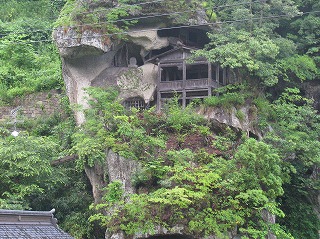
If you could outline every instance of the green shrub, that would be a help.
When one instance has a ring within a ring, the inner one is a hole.
[[[245,84],[237,84],[231,85],[232,84],[216,89],[216,96],[212,96],[204,99],[204,104],[205,106],[214,107],[222,107],[228,109],[232,108],[233,107],[237,107],[245,104],[246,99],[250,98],[252,94],[253,93],[248,93],[248,86]]]
[[[245,113],[244,115],[243,111],[239,110],[236,111],[236,117],[240,120],[238,121],[243,122],[245,118]]]
[[[194,111],[194,107],[193,104],[190,104],[184,109],[180,106],[178,102],[178,98],[175,98],[168,102],[167,108],[165,111],[165,113],[167,117],[167,126],[177,132],[182,132],[182,131],[191,129],[194,125],[201,124],[199,123],[204,122],[204,117],[198,114]]]

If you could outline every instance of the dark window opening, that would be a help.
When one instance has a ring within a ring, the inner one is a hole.
[[[138,97],[132,97],[134,98],[130,98],[124,101],[124,104],[125,108],[129,109],[134,108],[141,110],[141,109],[145,109],[146,107],[145,101],[142,98]]]
[[[251,138],[255,138],[253,139],[259,140],[259,137],[255,134],[253,132],[249,131],[249,137]]]
[[[191,32],[189,32],[188,38],[188,42],[192,43],[196,43],[200,42],[199,36],[195,33]]]
[[[162,92],[161,94],[161,98],[168,99],[170,99],[176,97],[180,98],[182,97],[182,93],[180,92]]]
[[[201,79],[208,78],[208,65],[188,65],[187,67],[186,76],[187,80],[190,79]]]
[[[194,91],[186,92],[186,97],[189,98],[200,98],[207,97],[208,95],[208,90],[202,90],[200,91]]]
[[[208,44],[210,41],[207,35],[206,31],[199,29],[194,28],[190,28],[188,32],[187,44],[192,46],[196,46],[202,48],[204,47],[204,45]]]
[[[216,75],[216,66],[211,64],[211,80],[212,78],[215,82],[217,76]]]
[[[162,67],[161,77],[161,81],[179,81],[183,79],[182,70],[182,66],[174,66],[170,67]]]

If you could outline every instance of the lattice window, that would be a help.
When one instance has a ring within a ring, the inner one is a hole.
[[[124,101],[124,106],[128,109],[132,108],[133,107],[137,109],[145,109],[146,105],[145,106],[145,102],[142,98],[138,97],[133,97],[135,98],[130,98]]]

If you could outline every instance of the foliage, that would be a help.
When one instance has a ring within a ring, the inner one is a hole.
[[[126,0],[122,1],[118,1],[117,7],[111,2],[98,1],[92,2],[88,2],[80,3],[74,0],[67,0],[66,3],[62,9],[59,17],[53,26],[58,27],[71,27],[81,34],[85,30],[100,31],[98,32],[105,34],[104,37],[106,40],[110,39],[106,36],[109,34],[115,34],[115,36],[120,38],[123,37],[122,32],[128,30],[128,27],[136,23],[136,20],[126,20],[131,14],[141,9],[140,5],[134,5],[128,4]]]
[[[319,9],[319,4],[317,1],[303,0],[295,1],[300,9],[305,12],[309,12],[309,14],[306,14],[287,23],[285,27],[281,28],[288,38],[293,40],[296,44],[300,54],[307,54],[314,59],[317,64],[319,64],[319,50],[320,18],[318,13]]]
[[[75,165],[73,162],[66,165],[58,166],[54,168],[54,173],[59,175],[59,182],[53,187],[48,188],[45,194],[32,195],[30,199],[31,203],[30,205],[32,209],[48,211],[55,207],[56,211],[55,216],[59,222],[59,226],[65,231],[69,233],[74,237],[78,239],[83,238],[91,238],[95,235],[98,235],[98,231],[94,226],[89,223],[88,219],[91,214],[88,208],[93,199],[90,192],[91,188],[90,184],[84,172],[75,171]]]
[[[263,141],[272,145],[283,161],[283,170],[290,174],[285,185],[285,195],[282,200],[285,204],[281,207],[288,217],[280,221],[296,238],[318,238],[316,232],[319,228],[310,206],[310,199],[305,195],[313,195],[318,187],[318,179],[314,177],[310,178],[310,174],[319,167],[319,120],[318,113],[314,110],[312,101],[304,97],[298,88],[303,90],[302,82],[319,78],[319,18],[318,14],[319,6],[318,1],[301,0],[293,1],[267,1],[240,6],[236,8],[226,8],[216,12],[217,19],[228,23],[223,24],[221,28],[214,29],[209,35],[211,41],[205,49],[197,52],[196,56],[203,56],[213,63],[218,63],[223,66],[236,69],[239,78],[248,80],[252,88],[254,82],[268,87],[260,88],[259,96],[252,99],[254,106],[250,107],[258,117],[258,125],[264,132],[268,132]],[[222,97],[214,97],[207,99],[205,103],[216,106],[222,103]],[[302,232],[298,222],[294,218],[304,222],[305,232],[311,232],[307,235]],[[218,138],[216,145],[223,146],[224,138]],[[277,14],[282,15],[286,14],[289,18],[273,18]],[[301,16],[289,19],[299,12],[308,13]],[[237,105],[237,98],[234,94],[235,101],[230,100],[232,106]],[[226,1],[215,1],[216,7]],[[309,216],[302,216],[307,214],[301,212],[302,208],[306,210]],[[280,98],[272,103],[269,102],[277,98],[281,94]],[[231,4],[236,1],[227,1]],[[292,182],[287,182],[290,177]],[[259,239],[262,235],[256,235]],[[295,86],[296,88],[286,88]]]
[[[264,238],[270,231],[281,238],[307,238],[318,238],[319,222],[312,210],[309,197],[319,189],[319,180],[311,175],[313,170],[319,167],[319,116],[312,104],[298,89],[302,87],[302,82],[319,78],[319,4],[313,0],[254,1],[246,4],[233,0],[201,1],[167,1],[145,5],[141,8],[134,5],[146,1],[126,0],[118,1],[115,9],[112,1],[93,0],[90,4],[73,0],[7,0],[0,0],[0,56],[2,60],[0,68],[0,104],[7,104],[15,97],[28,93],[62,87],[60,63],[56,50],[51,43],[51,26],[59,11],[63,7],[55,26],[85,25],[76,29],[79,33],[86,30],[98,31],[103,34],[119,34],[138,22],[120,19],[140,13],[154,14],[171,13],[169,17],[175,25],[193,25],[201,7],[208,22],[218,22],[209,35],[211,42],[205,49],[196,53],[224,67],[233,68],[241,80],[249,80],[246,89],[241,84],[224,87],[218,90],[219,97],[214,96],[205,100],[206,106],[236,107],[252,101],[252,111],[258,115],[260,129],[264,130],[263,142],[250,139],[245,140],[226,127],[222,134],[216,135],[202,117],[195,113],[191,104],[185,110],[179,107],[177,98],[170,102],[163,113],[156,113],[153,108],[142,112],[132,109],[125,109],[120,103],[117,90],[88,89],[90,109],[85,110],[87,121],[74,132],[74,122],[57,115],[18,125],[26,131],[16,138],[11,137],[5,128],[0,129],[0,166],[1,170],[0,206],[4,208],[48,210],[55,206],[60,225],[78,238],[92,238],[97,230],[85,220],[92,214],[86,209],[91,201],[89,184],[82,173],[75,170],[74,163],[51,169],[50,159],[71,153],[79,154],[76,169],[82,169],[85,164],[92,165],[98,161],[104,160],[106,148],[110,148],[124,157],[139,160],[142,166],[132,181],[140,193],[127,195],[119,182],[112,182],[107,186],[104,201],[96,207],[102,212],[91,216],[91,220],[99,220],[112,232],[123,230],[128,236],[138,232],[152,232],[156,226],[161,225],[170,230],[177,224],[184,225],[186,233],[201,237],[214,234],[222,239],[236,227],[243,238]],[[184,144],[188,135],[195,132],[201,134],[214,152],[207,152],[205,148],[195,149],[190,146],[169,150],[167,143],[169,136]],[[278,216],[278,223],[271,225],[262,219],[261,213],[266,210]],[[251,90],[257,85],[261,87],[259,95]],[[298,11],[311,13],[297,16]],[[237,110],[238,119],[244,116]],[[183,13],[173,14],[178,9]]]
[[[21,96],[28,93],[53,89],[59,89],[63,86],[60,65],[60,60],[56,49],[52,43],[46,43],[51,40],[51,29],[48,29],[53,21],[48,18],[52,16],[49,5],[52,2],[48,0],[28,1],[23,1],[9,0],[2,4],[1,12],[0,31],[1,36],[0,41],[0,56],[3,61],[0,67],[0,104],[4,104],[8,103],[17,96]]]
[[[149,148],[152,151],[159,147],[164,147],[164,143],[161,137],[157,138],[151,136],[152,132],[147,133],[145,129],[140,124],[137,112],[129,116],[127,115],[128,111],[122,106],[117,98],[119,92],[115,89],[104,90],[100,88],[89,88],[88,91],[92,100],[89,101],[91,108],[86,111],[86,121],[83,126],[73,137],[74,144],[72,150],[75,153],[79,156],[79,166],[83,167],[85,163],[92,165],[97,160],[103,160],[105,157],[105,149],[110,147],[114,151],[127,158],[136,159],[140,157],[148,157],[153,154],[145,154]]]
[[[221,32],[209,34],[211,42],[206,49],[197,51],[196,56],[204,56],[211,62],[219,63],[223,67],[237,68],[242,70],[246,70],[248,75],[252,74],[259,78],[265,85],[273,85],[278,82],[277,76],[279,73],[279,69],[275,63],[279,52],[279,48],[267,35],[267,34],[259,29],[252,32],[248,32],[242,29],[238,30],[231,27],[226,27]]]
[[[167,122],[167,127],[171,128],[176,131],[179,132],[186,131],[188,130],[195,125],[199,124],[204,121],[203,117],[193,111],[194,106],[192,103],[188,105],[185,109],[182,109],[180,105],[179,106],[178,98],[175,98],[168,102],[165,112],[167,116],[166,120]]]
[[[122,229],[128,236],[138,232],[145,232],[152,233],[156,226],[161,225],[169,229],[174,227],[177,223],[186,226],[186,232],[198,236],[210,235],[214,234],[224,239],[227,232],[236,226],[247,235],[254,237],[258,235],[263,238],[268,232],[268,224],[261,219],[261,210],[266,209],[279,216],[283,215],[274,202],[275,198],[283,193],[282,186],[283,173],[281,169],[281,162],[279,156],[272,151],[271,147],[261,142],[249,139],[241,146],[232,161],[221,158],[210,157],[210,162],[206,164],[197,164],[194,159],[198,156],[188,149],[177,151],[167,151],[167,158],[173,163],[169,166],[159,165],[157,167],[165,167],[167,172],[162,175],[162,181],[170,182],[166,187],[162,187],[148,193],[132,194],[123,197],[121,191],[121,185],[117,182],[109,184],[104,203],[96,205],[97,209],[103,209],[110,212],[106,215],[100,213],[91,217],[91,220],[100,220],[112,233]],[[260,217],[259,225],[255,222]]]
[[[117,1],[117,3],[98,0],[96,1],[80,3],[74,0],[67,0],[61,12],[60,16],[55,23],[55,27],[68,27],[72,26],[79,34],[86,30],[99,31],[107,40],[110,33],[113,38],[125,38],[125,32],[129,30],[130,26],[140,24],[144,24],[145,21],[143,16],[148,15],[155,15],[164,16],[163,19],[169,19],[175,24],[183,24],[187,22],[193,23],[198,21],[200,11],[204,10],[205,16],[200,16],[213,23],[216,19],[216,15],[213,9],[213,4],[209,1],[184,1],[182,0],[173,2],[166,0],[159,3],[153,3],[145,0],[141,1],[123,0]],[[178,8],[180,12],[176,12]]]
[[[117,92],[113,89],[107,89],[89,88],[91,108],[86,111],[87,119],[80,133],[82,138],[75,142],[74,150],[80,154],[85,146],[80,142],[97,142],[101,150],[110,147],[123,155],[140,161],[144,167],[136,175],[134,181],[136,187],[142,188],[148,185],[148,190],[139,194],[124,194],[121,183],[116,181],[109,184],[106,189],[106,193],[103,198],[104,202],[94,207],[102,211],[92,216],[91,221],[99,220],[111,233],[121,230],[130,235],[139,232],[152,232],[157,225],[161,225],[169,229],[174,227],[177,223],[183,223],[186,227],[187,232],[196,235],[207,235],[214,234],[223,237],[226,232],[237,225],[240,231],[252,237],[266,235],[270,229],[266,222],[261,219],[262,210],[267,210],[279,216],[284,216],[274,200],[283,193],[282,184],[288,180],[288,172],[282,171],[283,166],[279,156],[271,147],[264,143],[249,139],[238,147],[234,144],[235,156],[227,159],[217,158],[212,155],[207,155],[207,160],[198,160],[204,156],[203,152],[193,152],[189,149],[163,151],[163,134],[173,131],[176,135],[182,135],[184,131],[199,127],[206,122],[193,112],[191,106],[185,110],[178,106],[177,99],[169,103],[164,114],[157,115],[147,111],[140,113],[134,110],[126,110],[118,103]],[[160,134],[150,130],[150,125],[158,125],[161,130],[162,124],[166,126]],[[85,148],[87,157],[96,156],[95,148]],[[231,146],[236,137],[230,132],[229,138]],[[211,133],[206,132],[206,137]],[[204,224],[199,221],[209,222]],[[103,211],[109,211],[105,215]],[[259,218],[259,223],[255,224]]]
[[[215,90],[216,95],[204,99],[204,104],[205,106],[214,107],[220,107],[228,109],[235,107],[244,105],[245,101],[253,94],[249,92],[248,88],[249,87],[244,84],[232,84],[222,87],[221,87]]]
[[[62,79],[60,73],[61,73],[59,59],[54,49],[50,46],[42,46],[37,49],[30,44],[23,40],[19,43],[16,44],[12,42],[19,39],[2,39],[1,42],[4,45],[0,45],[0,52],[1,58],[5,60],[0,69],[0,84],[2,89],[2,93],[0,96],[0,100],[5,103],[17,96],[21,96],[27,93],[30,93],[38,91],[43,91],[53,89],[58,89],[62,87]]]
[[[312,106],[312,101],[301,96],[298,88],[287,88],[278,100],[276,100],[273,106],[277,116],[277,124],[272,125],[277,133],[278,137],[273,133],[272,136],[266,139],[279,145],[277,147],[281,147],[281,151],[286,159],[291,161],[294,164],[301,164],[308,167],[319,163],[319,157],[320,153],[319,148],[319,143],[317,139],[319,136],[319,116]],[[281,145],[280,143],[276,141],[282,141]]]
[[[89,89],[92,108],[87,111],[88,120],[82,129],[88,130],[81,137],[90,137],[101,145],[101,152],[109,146],[121,154],[142,162],[143,168],[136,175],[133,182],[137,188],[148,186],[150,192],[123,196],[121,185],[115,182],[109,185],[105,199],[106,203],[97,205],[97,209],[109,210],[111,214],[106,215],[99,213],[91,217],[92,221],[99,220],[112,231],[123,230],[129,235],[138,231],[151,232],[156,225],[162,225],[167,228],[173,227],[177,222],[187,225],[187,230],[196,235],[208,235],[213,233],[221,236],[236,225],[242,233],[252,237],[263,237],[270,230],[284,238],[292,238],[281,227],[269,225],[261,219],[262,210],[266,210],[281,217],[285,216],[275,200],[284,193],[282,185],[289,182],[289,175],[297,171],[295,163],[289,165],[287,160],[279,160],[292,152],[292,148],[281,148],[291,144],[285,143],[279,144],[279,136],[283,135],[284,131],[279,130],[280,135],[272,138],[276,145],[267,137],[266,142],[271,143],[275,149],[264,143],[250,139],[239,145],[235,136],[231,134],[227,137],[216,136],[215,147],[224,146],[220,150],[228,151],[232,149],[231,154],[223,154],[225,158],[216,158],[212,155],[205,156],[201,151],[195,152],[185,149],[178,151],[168,151],[165,156],[160,150],[163,146],[164,133],[172,132],[181,136],[187,131],[198,128],[206,122],[201,119],[193,116],[192,107],[184,111],[177,104],[177,100],[167,104],[165,113],[157,114],[150,110],[142,112],[126,110],[118,103],[116,90]],[[272,120],[277,119],[277,124],[287,129],[286,117],[296,117],[290,121],[293,125],[297,117],[304,121],[304,114],[311,114],[307,109],[310,102],[297,94],[298,89],[288,89],[279,100],[269,107],[274,112]],[[254,101],[259,110],[268,105],[264,98]],[[211,221],[210,227],[204,227],[199,221]],[[294,105],[306,104],[305,110]],[[310,160],[310,156],[305,156],[300,159]],[[156,126],[161,130],[157,132],[152,130]],[[210,133],[206,131],[205,135],[209,137]],[[206,160],[198,160],[204,156]],[[296,127],[302,127],[300,123]],[[176,215],[169,213],[174,211]],[[319,147],[315,145],[314,150]],[[204,182],[199,179],[208,180]],[[317,119],[313,114],[312,118]]]
[[[279,80],[291,80],[295,79],[302,80],[307,80],[314,79],[319,73],[316,64],[316,58],[305,55],[295,55],[296,49],[294,42],[287,38],[284,38],[276,34],[275,28],[280,24],[276,18],[264,18],[265,15],[269,16],[272,8],[274,12],[287,14],[289,18],[298,13],[298,9],[294,6],[293,1],[287,1],[280,3],[271,2],[260,4],[243,5],[236,9],[229,10],[223,10],[218,13],[218,19],[230,21],[232,17],[234,21],[229,24],[225,24],[222,29],[216,30],[208,35],[211,41],[205,49],[196,52],[196,56],[205,56],[210,62],[219,63],[223,67],[228,67],[241,70],[242,77],[246,77],[250,76],[256,80],[258,80],[267,86],[272,86],[278,83]],[[260,19],[258,22],[252,19]]]
[[[283,76],[285,80],[291,80],[295,78],[302,81],[315,79],[316,77],[319,73],[316,65],[313,59],[310,57],[306,55],[294,55],[294,56],[286,58],[280,61]]]
[[[289,231],[290,231],[294,238],[314,238],[314,239],[318,238],[318,231],[320,227],[319,220],[317,216],[314,212],[314,208],[310,204],[307,195],[300,189],[296,190],[296,188],[289,185],[285,186],[285,194],[280,201],[282,205],[282,209],[286,215],[286,217],[278,220],[281,224],[286,226]]]
[[[282,207],[288,218],[280,221],[284,224],[296,238],[317,238],[317,231],[319,227],[318,221],[315,216],[310,204],[310,198],[319,188],[319,179],[310,175],[314,169],[318,167],[320,156],[319,146],[320,120],[318,113],[313,109],[311,100],[301,96],[300,90],[296,88],[287,88],[282,94],[271,106],[274,112],[272,121],[268,121],[272,126],[273,131],[268,134],[264,140],[275,148],[284,160],[286,171],[290,172],[291,182],[285,185],[285,195],[281,200],[283,203]],[[301,230],[302,225],[306,230]],[[301,225],[298,221],[304,222]],[[304,234],[304,232],[309,232],[309,234]]]
[[[53,173],[53,170],[50,165],[51,157],[57,152],[58,147],[50,138],[29,136],[20,136],[15,138],[11,137],[3,138],[0,139],[0,157],[1,179],[0,202],[1,208],[16,209],[24,209],[29,208],[28,197],[34,194],[39,194],[44,193],[46,188],[50,187],[59,182],[59,177]]]

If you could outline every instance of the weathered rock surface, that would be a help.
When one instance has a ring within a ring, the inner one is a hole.
[[[305,81],[302,85],[306,94],[307,97],[313,99],[314,101],[314,106],[316,110],[320,111],[320,93],[319,95],[320,89],[320,84],[319,80],[313,80],[311,81]]]
[[[136,44],[142,46],[142,56],[145,52],[156,49],[160,49],[168,46],[169,45],[169,41],[168,37],[159,37],[158,34],[157,30],[154,28],[146,28],[138,30],[134,30],[128,33],[129,40]]]
[[[122,54],[124,44],[117,41],[113,42],[105,41],[104,36],[100,36],[95,33],[83,32],[86,35],[78,36],[72,29],[65,32],[60,28],[54,32],[54,37],[62,59],[63,76],[67,90],[67,94],[72,104],[80,105],[84,110],[88,107],[87,103],[85,89],[91,86],[98,86],[102,87],[113,86],[119,86],[120,92],[120,97],[124,99],[132,97],[140,97],[145,100],[146,105],[152,99],[156,88],[157,66],[150,63],[140,66],[131,66],[128,58],[133,56],[126,55],[119,57],[117,64],[121,64],[122,66],[115,65],[115,58],[117,53]],[[131,45],[132,48],[137,47],[143,55],[151,49],[158,49],[168,45],[168,39],[158,37],[155,30],[146,30],[142,33],[137,31],[131,34],[130,39],[137,45]],[[76,112],[76,120],[78,124],[84,123],[84,115],[81,110]]]
[[[129,194],[137,192],[132,184],[132,178],[134,175],[141,167],[138,161],[131,160],[123,157],[109,149],[108,151],[107,149],[107,159],[106,161],[108,177],[110,182],[119,181],[121,181],[124,188],[125,194]]]
[[[70,27],[58,27],[53,33],[53,37],[59,50],[60,57],[72,59],[77,58],[84,56],[101,54],[101,53],[110,51],[114,44],[110,39],[110,38],[106,36],[101,33],[92,31],[90,30],[86,30],[80,33],[74,28]]]
[[[262,133],[255,127],[257,120],[257,110],[255,106],[251,106],[247,105],[242,107],[238,109],[234,107],[229,109],[221,108],[217,108],[219,107],[213,108],[209,107],[200,109],[198,113],[203,115],[210,120],[214,120],[220,123],[237,128],[245,132],[249,135],[250,133],[254,135],[259,138],[262,138]]]
[[[100,163],[96,162],[93,167],[86,166],[85,169],[86,175],[88,176],[90,183],[92,186],[92,190],[93,196],[95,203],[99,203],[101,201],[102,195],[102,190],[104,186],[105,188],[107,181],[106,183],[105,176],[106,170],[104,165]]]
[[[113,53],[105,53],[98,55],[89,55],[78,58],[71,59],[67,58],[62,58],[63,77],[65,82],[66,87],[68,96],[71,104],[75,104],[80,105],[84,108],[88,107],[86,99],[87,96],[85,92],[85,88],[91,86],[91,81],[97,76],[105,69],[110,66],[113,58]],[[78,111],[76,114],[76,119],[78,124],[84,123],[84,115],[82,111]]]

